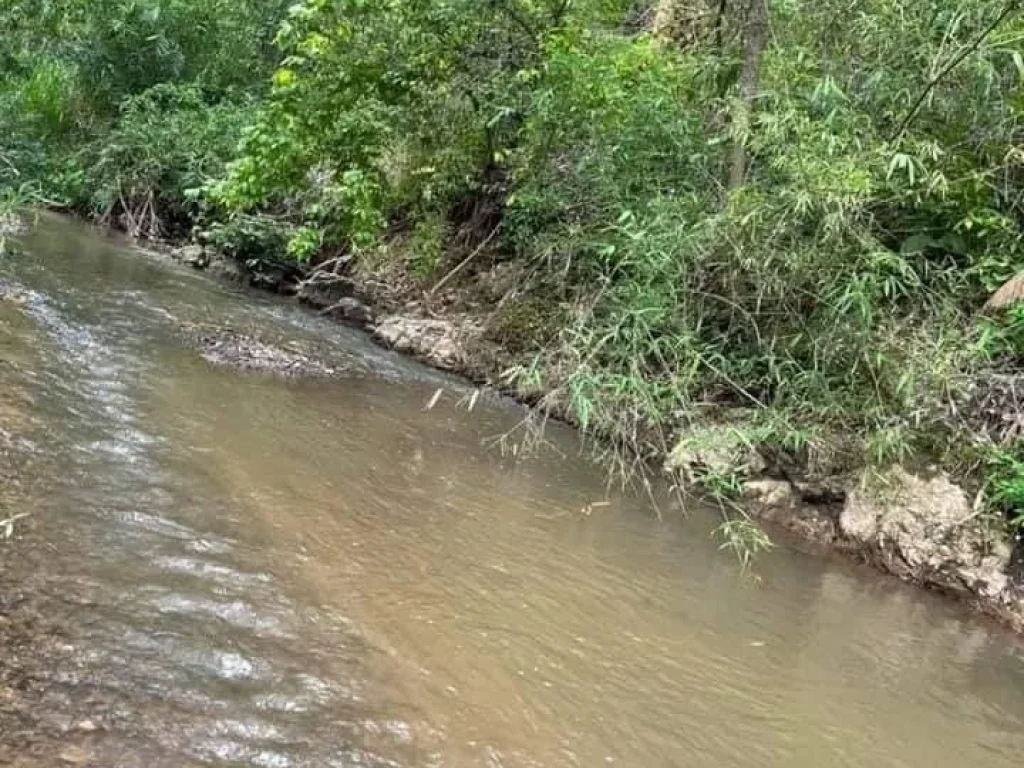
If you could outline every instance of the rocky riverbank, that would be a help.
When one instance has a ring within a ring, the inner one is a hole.
[[[805,539],[845,553],[903,580],[965,601],[983,613],[1007,623],[1018,631],[1024,631],[1024,594],[1021,589],[1020,541],[1008,541],[1003,527],[984,515],[965,490],[946,474],[933,468],[919,474],[897,466],[884,473],[848,479],[841,493],[825,504],[820,497],[809,498],[789,479],[764,477],[744,483],[744,503],[754,517],[785,529]]]
[[[847,469],[837,457],[793,463],[789,457],[767,454],[737,438],[739,429],[715,425],[682,438],[666,462],[669,470],[697,482],[709,474],[733,472],[744,510],[755,519],[798,540],[844,554],[909,583],[967,602],[976,610],[1024,632],[1024,544],[1019,537],[1008,539],[1005,522],[985,510],[979,489],[970,493],[965,482],[958,481],[937,466],[921,466],[912,470],[896,465],[885,471]]]
[[[472,285],[424,296],[422,292],[401,281],[391,283],[375,280],[351,270],[348,266],[320,268],[297,280],[290,275],[281,274],[268,286],[264,281],[257,285],[233,262],[202,246],[190,245],[169,251],[172,258],[217,278],[293,296],[301,304],[320,314],[365,330],[382,346],[412,357],[439,369],[465,376],[480,384],[497,385],[502,371],[515,362],[515,357],[493,339],[497,291],[513,289],[506,282],[494,287],[495,274],[477,275],[472,280]],[[260,360],[274,357],[266,350],[258,350],[259,342],[251,339],[243,345],[229,333],[201,329],[190,335],[204,351],[218,362],[240,361],[238,367],[264,368]],[[307,359],[296,367],[295,373],[318,373]],[[288,368],[271,363],[269,367]]]
[[[752,517],[788,534],[866,562],[900,579],[966,601],[979,611],[1024,632],[1021,553],[1019,542],[1007,541],[1004,527],[981,510],[975,496],[934,466],[915,473],[896,466],[886,473],[856,474],[833,467],[815,468],[789,466],[739,443],[723,454],[721,433],[709,440],[690,434],[680,441],[665,463],[666,471],[699,484],[701,468],[738,470],[742,481],[742,505]],[[501,263],[468,275],[454,288],[430,292],[395,281],[382,281],[358,273],[343,263],[320,268],[293,282],[283,278],[272,287],[318,312],[366,330],[381,345],[482,384],[502,388],[501,372],[522,361],[515,351],[502,344],[501,325],[507,320],[502,311],[515,291],[516,277]],[[210,361],[250,370],[267,370],[290,375],[331,375],[309,351],[279,349],[224,329],[193,329],[188,336]],[[235,264],[198,245],[173,250],[175,259],[226,280],[246,283],[247,277]],[[702,442],[718,447],[703,450],[693,447]]]

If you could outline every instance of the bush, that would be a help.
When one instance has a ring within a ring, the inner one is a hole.
[[[208,229],[199,233],[199,239],[222,255],[235,261],[244,269],[254,285],[276,290],[282,287],[282,283],[298,274],[298,266],[289,253],[289,244],[297,235],[295,228],[287,223],[265,216],[253,216],[237,214],[225,219],[214,221]]]
[[[134,234],[156,235],[179,231],[201,210],[187,199],[186,192],[223,173],[223,164],[233,155],[256,94],[263,92],[275,59],[271,40],[284,6],[280,0],[89,0],[59,0],[41,5],[27,0],[11,0],[0,9],[0,25],[5,29],[5,44],[0,60],[0,153],[7,176],[36,181],[45,200],[55,205],[78,205],[105,219],[115,218]]]
[[[186,233],[199,217],[198,196],[203,185],[222,174],[240,139],[251,112],[251,103],[244,98],[208,103],[199,87],[164,84],[124,101],[120,117],[101,143],[85,153],[87,207],[101,219],[107,221],[115,219],[131,234],[152,237]]]

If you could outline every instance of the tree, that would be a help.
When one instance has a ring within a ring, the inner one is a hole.
[[[733,145],[731,154],[728,184],[730,189],[736,189],[745,182],[747,159],[745,146],[751,126],[751,115],[757,92],[762,55],[768,35],[768,17],[767,0],[751,0],[746,9],[744,29],[745,42],[742,68],[739,76],[737,100],[734,108],[732,133]]]

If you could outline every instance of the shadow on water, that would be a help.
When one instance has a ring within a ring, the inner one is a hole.
[[[55,735],[54,744],[11,752],[20,723],[0,721],[0,754],[32,768],[60,761],[107,766],[727,766],[988,767],[1019,765],[1024,743],[1024,665],[1017,641],[943,602],[842,563],[811,559],[781,547],[758,562],[757,579],[743,578],[710,536],[715,517],[700,508],[657,519],[640,499],[616,496],[586,515],[588,503],[605,499],[601,471],[580,458],[574,436],[555,429],[552,448],[531,459],[505,457],[487,441],[518,423],[515,408],[482,403],[472,413],[457,405],[461,384],[374,348],[360,334],[331,326],[282,303],[222,287],[66,222],[48,219],[0,269],[21,299],[0,304],[0,503],[32,512],[28,536],[2,549],[4,588],[28,593],[54,627],[34,716]],[[345,375],[331,380],[291,380],[215,367],[180,342],[182,323],[211,323],[314,346]],[[439,385],[448,392],[435,409],[424,408]]]

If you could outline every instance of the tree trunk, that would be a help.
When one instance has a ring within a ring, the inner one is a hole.
[[[747,167],[746,139],[750,129],[752,110],[757,91],[762,53],[766,43],[768,30],[767,0],[752,0],[749,7],[745,33],[746,39],[744,59],[739,81],[739,92],[733,120],[733,133],[734,137],[731,155],[728,187],[731,191],[745,182]]]
[[[673,37],[673,33],[678,7],[678,0],[659,0],[656,7],[652,28],[653,35],[658,44],[663,45],[671,44]]]

